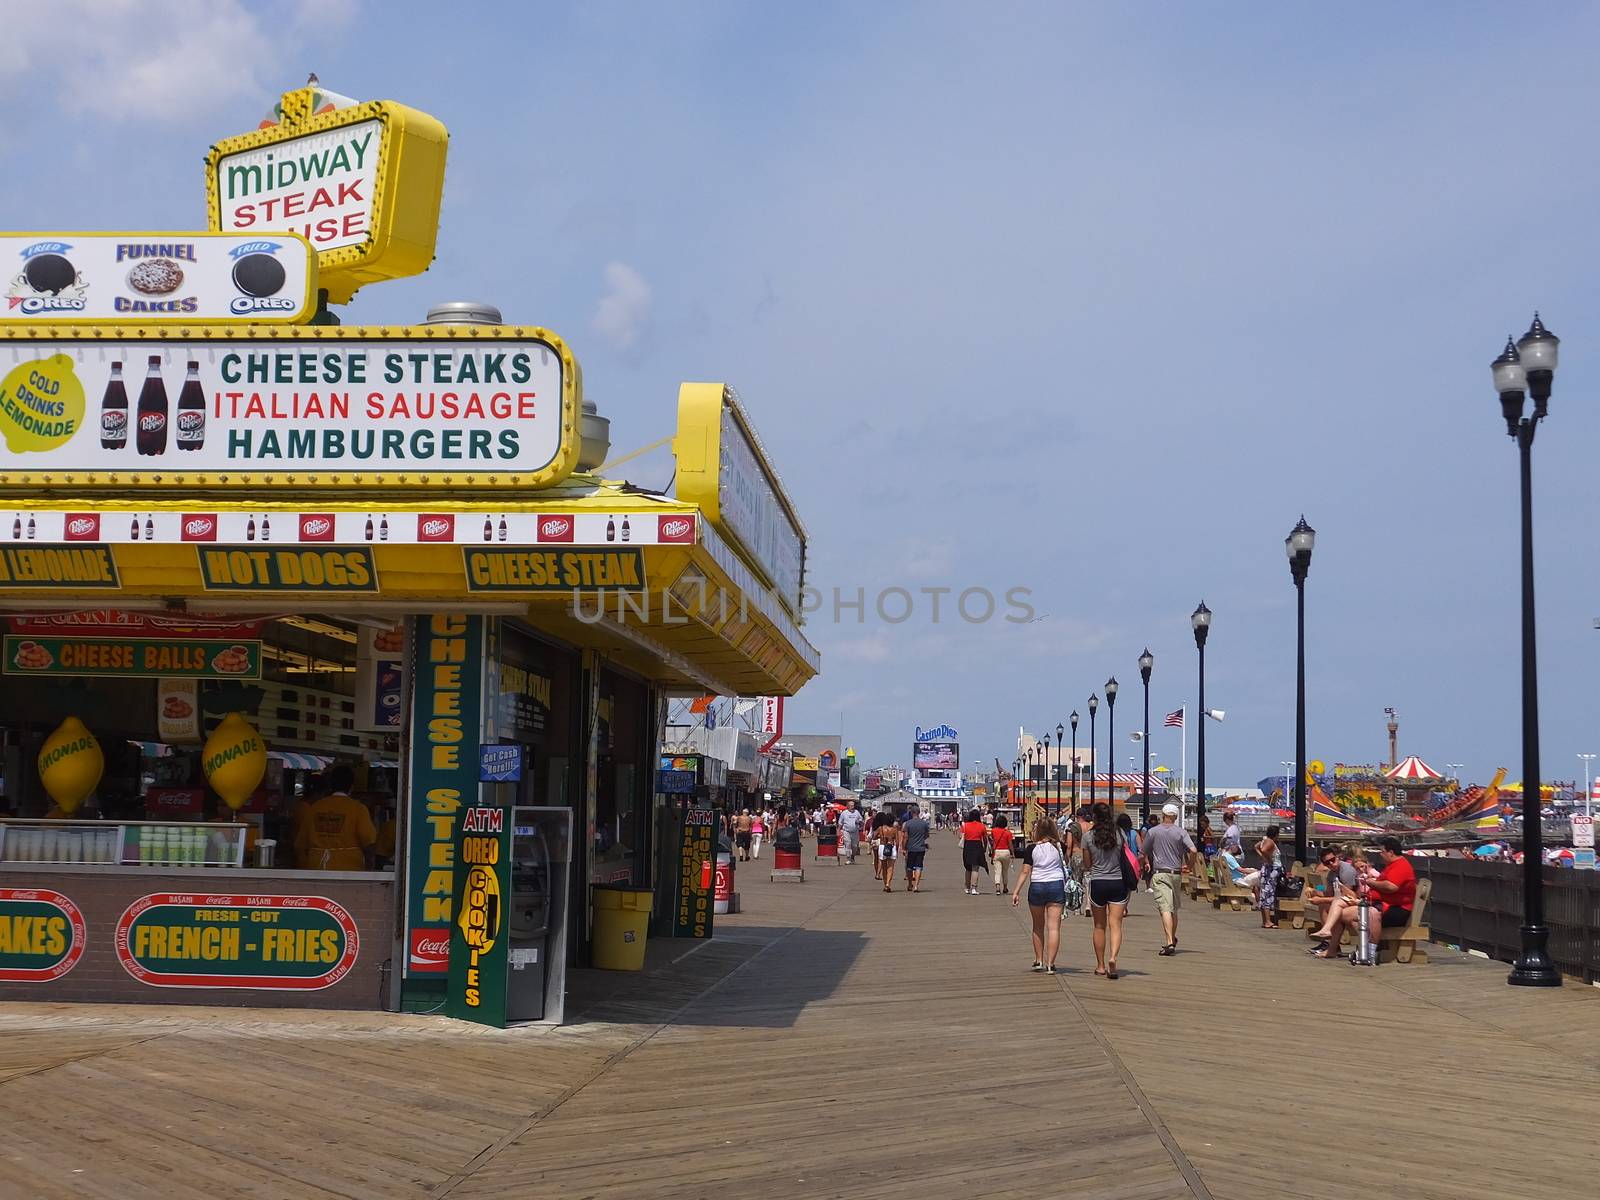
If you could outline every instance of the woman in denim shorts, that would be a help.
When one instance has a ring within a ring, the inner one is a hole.
[[[1032,833],[1033,841],[1022,853],[1023,862],[1012,898],[1013,907],[1018,905],[1026,889],[1032,922],[1032,941],[1035,954],[1032,971],[1053,975],[1059,947],[1060,925],[1065,903],[1065,866],[1064,853],[1054,821],[1042,816],[1035,823]]]

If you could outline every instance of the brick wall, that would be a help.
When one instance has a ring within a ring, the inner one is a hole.
[[[7,864],[0,872],[0,887],[52,889],[72,899],[82,911],[87,932],[86,952],[71,971],[58,979],[45,982],[0,981],[0,1000],[74,1001],[264,1007],[375,1009],[384,1007],[385,968],[393,950],[395,887],[393,880],[329,874],[312,878],[255,871],[108,869],[63,870],[40,865]],[[315,990],[244,988],[184,988],[152,985],[137,980],[125,970],[114,948],[114,931],[125,908],[144,895],[162,892],[199,894],[223,892],[281,896],[322,896],[344,907],[358,928],[358,952],[353,966],[337,983]]]

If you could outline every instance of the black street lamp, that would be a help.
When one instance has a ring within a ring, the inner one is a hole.
[[[1022,765],[1020,756],[1013,759],[1013,779],[1014,783],[1012,799],[1020,804],[1020,797],[1019,784]]]
[[[1205,704],[1205,647],[1212,614],[1202,601],[1190,617],[1198,653],[1198,709],[1197,802],[1195,823],[1197,842],[1205,812],[1205,740],[1207,712]]]
[[[1079,721],[1079,714],[1074,709],[1070,715],[1069,719],[1071,730],[1071,742],[1072,782],[1071,793],[1072,809],[1075,814],[1078,807],[1078,782],[1079,766],[1076,748],[1076,737]]]
[[[1029,746],[1025,752],[1026,770],[1027,771],[1024,791],[1025,795],[1032,790],[1032,775],[1035,756],[1036,746]]]
[[[1049,780],[1050,776],[1049,757],[1050,741],[1047,732],[1040,743],[1040,753],[1044,766],[1041,777],[1041,806],[1047,809],[1049,801]]]
[[[1056,792],[1056,813],[1059,818],[1062,801],[1062,792],[1060,776],[1061,758],[1061,747],[1065,731],[1059,721],[1055,728],[1056,748],[1056,770],[1055,774]]]
[[[1096,714],[1100,702],[1097,694],[1091,694],[1087,702],[1090,716],[1090,741],[1091,763],[1090,778],[1088,786],[1088,802],[1092,805],[1095,801],[1095,783],[1097,763],[1097,755],[1095,734]]]
[[[1531,450],[1538,423],[1546,416],[1560,340],[1544,327],[1537,313],[1527,333],[1513,345],[1509,338],[1504,351],[1491,365],[1509,435],[1517,441],[1520,457],[1523,793],[1523,852],[1524,914],[1521,929],[1521,952],[1507,980],[1512,985],[1561,987],[1561,977],[1547,951],[1549,931],[1544,922],[1540,752],[1538,721],[1532,515]],[[1535,403],[1530,416],[1522,415],[1527,392]]]
[[[1315,532],[1302,516],[1284,543],[1297,593],[1296,773],[1295,788],[1295,852],[1297,860],[1302,863],[1309,862],[1305,784],[1306,758],[1305,713],[1304,586],[1310,563],[1315,539]],[[1205,718],[1202,710],[1201,719],[1202,727]]]
[[[1138,660],[1139,669],[1143,685],[1144,712],[1143,717],[1143,791],[1141,809],[1141,824],[1148,827],[1150,812],[1150,776],[1149,758],[1150,736],[1149,682],[1153,666],[1153,657],[1147,647]]]
[[[1108,763],[1107,804],[1114,809],[1114,780],[1116,756],[1114,737],[1114,706],[1119,686],[1114,676],[1106,682],[1103,689],[1108,707]]]

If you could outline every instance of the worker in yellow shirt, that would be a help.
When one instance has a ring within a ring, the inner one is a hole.
[[[296,862],[301,869],[358,871],[369,869],[376,832],[368,808],[348,794],[355,778],[350,768],[342,764],[330,768],[323,776],[328,792],[309,806],[295,834]]]

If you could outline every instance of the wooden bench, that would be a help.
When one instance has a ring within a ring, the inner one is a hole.
[[[1423,963],[1429,961],[1426,947],[1431,938],[1431,931],[1427,923],[1427,907],[1431,893],[1431,879],[1419,879],[1409,922],[1405,927],[1382,928],[1378,946],[1378,962]],[[1357,943],[1357,933],[1353,926],[1341,924],[1340,950],[1354,949]],[[1307,924],[1308,935],[1314,934],[1314,926]]]
[[[1293,898],[1281,895],[1277,898],[1277,912],[1279,916],[1288,915],[1291,919],[1292,928],[1300,929],[1305,927],[1308,908],[1304,891],[1301,896]],[[1304,879],[1306,889],[1313,889],[1313,880],[1305,864],[1297,861],[1289,871],[1290,877]]]
[[[1382,929],[1379,948],[1379,962],[1428,962],[1428,956],[1425,948],[1430,939],[1430,930],[1426,922],[1428,901],[1431,895],[1431,879],[1422,878],[1417,880],[1416,891],[1409,923],[1405,926]]]
[[[1212,897],[1212,903],[1219,911],[1225,904],[1234,912],[1245,911],[1254,904],[1254,894],[1249,890],[1233,883],[1227,866],[1220,855],[1214,860],[1213,866],[1215,886],[1215,893]]]
[[[1215,890],[1213,882],[1202,858],[1193,865],[1185,878],[1186,889],[1191,899],[1198,901],[1209,901]]]

